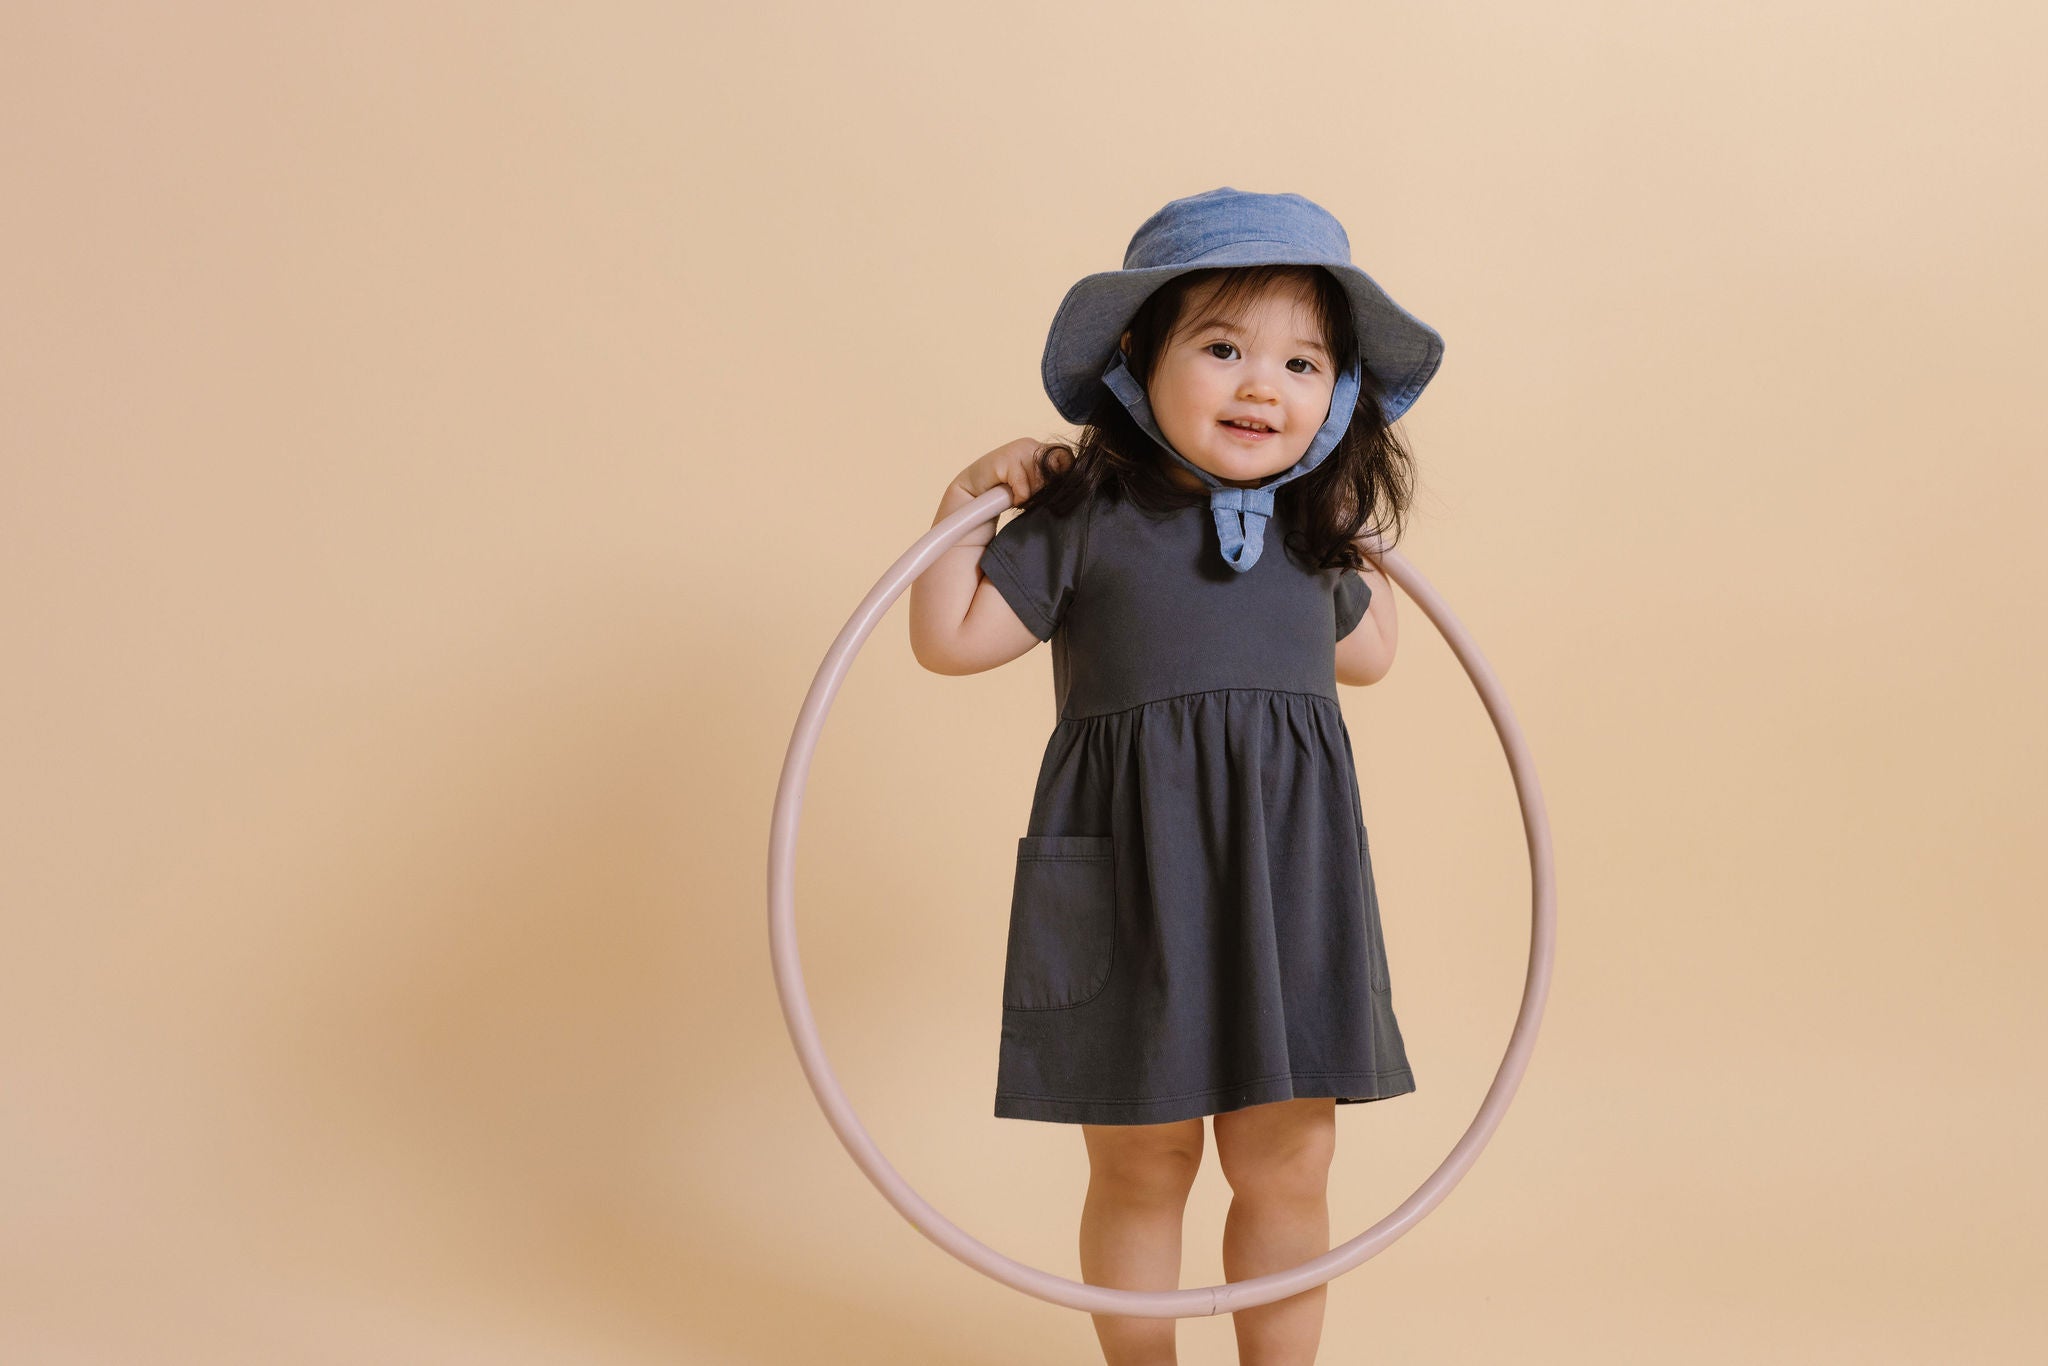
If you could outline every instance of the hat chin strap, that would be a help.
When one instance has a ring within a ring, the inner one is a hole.
[[[1111,360],[1101,377],[1141,428],[1166,451],[1210,487],[1210,503],[1223,558],[1235,571],[1246,572],[1256,564],[1262,551],[1265,526],[1274,509],[1274,488],[1313,470],[1333,450],[1347,428],[1355,407],[1362,380],[1361,368],[1357,360],[1337,379],[1327,417],[1303,456],[1291,467],[1252,489],[1228,485],[1178,452],[1159,430],[1144,389],[1127,368],[1122,351],[1113,349]]]

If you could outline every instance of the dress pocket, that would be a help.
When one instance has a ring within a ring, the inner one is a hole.
[[[1385,941],[1370,856],[1369,843],[1365,826],[1361,823],[1358,828],[1361,872],[1365,898],[1365,921],[1370,959],[1370,982],[1374,991],[1387,992],[1390,988]]]
[[[1044,835],[1019,838],[1003,990],[1003,1008],[1019,1010],[1062,1009],[1087,1003],[1107,985],[1114,953],[1116,904],[1113,840],[1107,836]]]

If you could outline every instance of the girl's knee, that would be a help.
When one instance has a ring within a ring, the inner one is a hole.
[[[1218,1163],[1234,1193],[1275,1198],[1315,1199],[1324,1196],[1335,1150],[1335,1130],[1328,1103],[1323,1106],[1299,1105],[1285,1113],[1243,1114],[1232,1123],[1218,1123]]]
[[[1269,1153],[1240,1153],[1234,1158],[1220,1163],[1227,1182],[1235,1194],[1274,1199],[1314,1200],[1326,1196],[1331,1157],[1320,1145],[1287,1145]]]
[[[1169,1124],[1128,1126],[1090,1125],[1084,1126],[1093,1183],[1120,1198],[1153,1201],[1185,1200],[1200,1169],[1204,1146],[1202,1122],[1198,1119]]]

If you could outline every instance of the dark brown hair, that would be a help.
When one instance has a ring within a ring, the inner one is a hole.
[[[1352,420],[1338,444],[1312,471],[1273,490],[1277,508],[1286,507],[1292,526],[1286,542],[1308,565],[1362,569],[1366,561],[1353,539],[1369,526],[1388,549],[1397,542],[1412,498],[1413,456],[1383,419],[1381,382],[1363,357],[1361,386]],[[1183,331],[1214,321],[1241,321],[1241,305],[1277,284],[1292,281],[1309,286],[1314,317],[1339,374],[1359,352],[1348,296],[1333,275],[1317,266],[1267,265],[1201,270],[1175,277],[1149,297],[1133,317],[1127,366],[1141,384],[1148,382],[1168,341]],[[1101,386],[1077,442],[1048,442],[1037,454],[1043,484],[1021,507],[1047,504],[1054,513],[1068,512],[1100,490],[1155,513],[1209,503],[1209,489],[1191,490],[1168,475],[1171,457],[1145,432],[1106,386]],[[1221,276],[1221,282],[1196,319],[1181,319],[1186,298],[1198,285]],[[1066,456],[1065,468],[1053,468],[1052,455]]]

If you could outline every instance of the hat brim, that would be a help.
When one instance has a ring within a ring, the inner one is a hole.
[[[1073,284],[1063,299],[1048,334],[1041,365],[1045,390],[1063,419],[1084,424],[1093,410],[1110,353],[1144,301],[1174,277],[1200,270],[1255,264],[1313,264],[1328,270],[1345,289],[1364,359],[1384,386],[1382,409],[1389,424],[1411,407],[1440,366],[1444,343],[1438,332],[1397,304],[1367,273],[1352,264],[1302,256],[1300,250],[1281,243],[1237,244],[1232,247],[1263,247],[1256,260],[1220,259],[1094,273]],[[1217,254],[1240,257],[1241,250]]]

